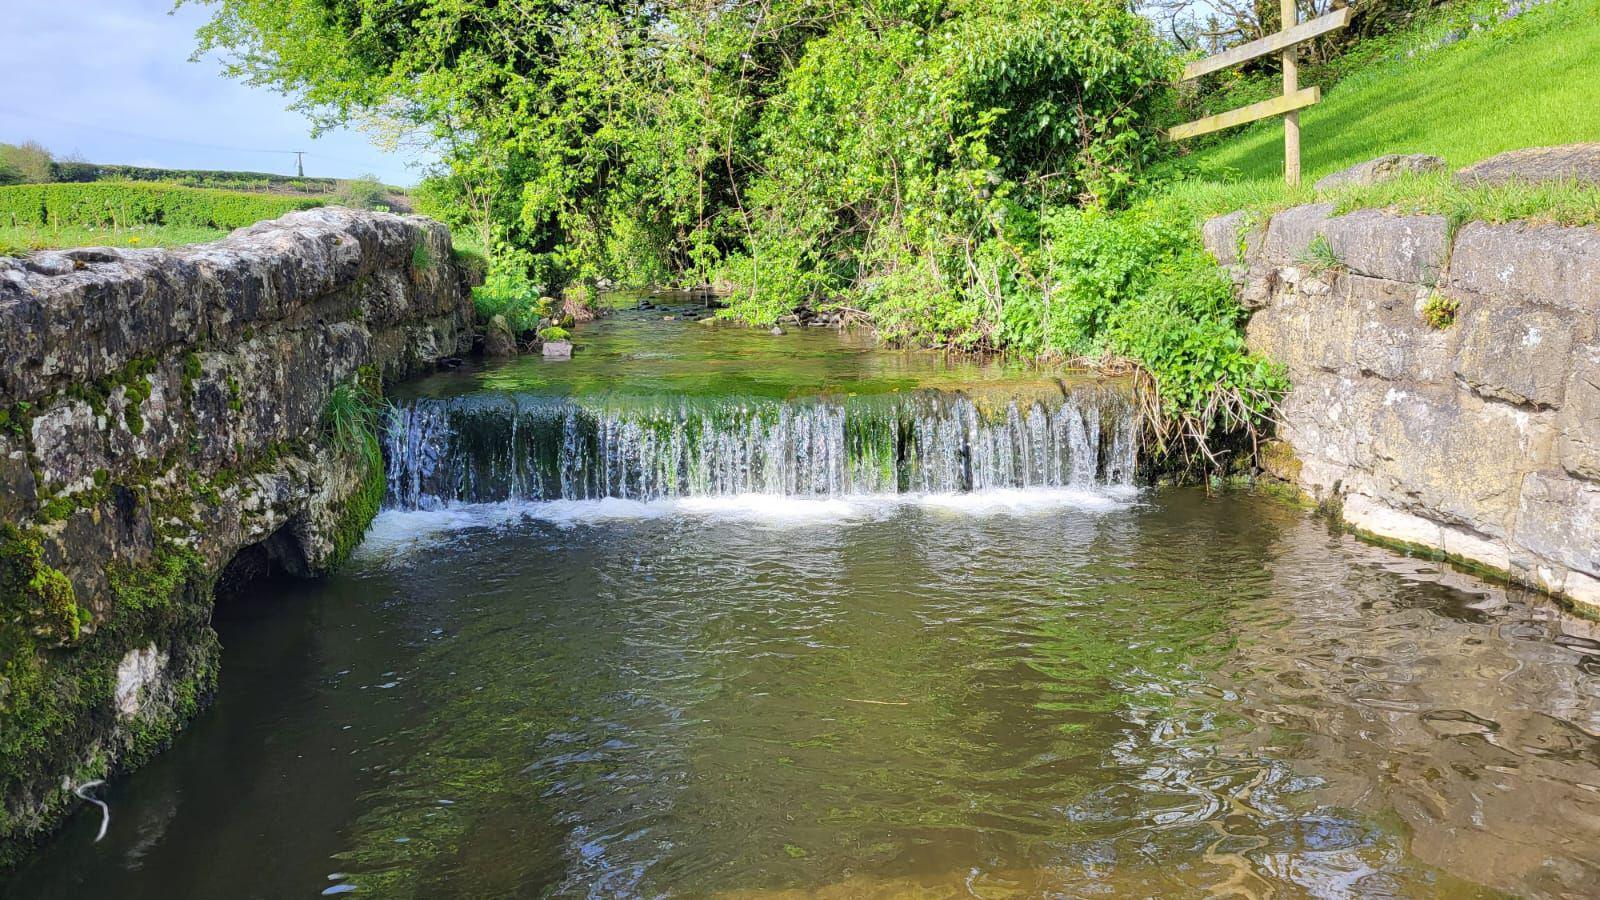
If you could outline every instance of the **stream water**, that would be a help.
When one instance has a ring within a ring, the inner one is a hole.
[[[662,319],[659,310],[625,313],[587,328],[570,364],[531,359],[424,380],[400,395],[387,439],[391,498],[351,568],[322,582],[264,582],[219,604],[215,621],[225,647],[219,697],[164,756],[106,788],[111,830],[98,844],[99,811],[84,809],[0,890],[5,897],[708,897],[1593,896],[1600,888],[1600,628],[1545,599],[1354,541],[1312,514],[1260,494],[1133,486],[1130,408],[1117,385],[850,345],[829,331],[770,336]]]

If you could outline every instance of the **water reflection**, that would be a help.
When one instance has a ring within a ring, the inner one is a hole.
[[[1542,600],[1332,535],[1323,521],[1262,497],[1162,490],[1129,505],[982,515],[928,505],[899,505],[836,519],[701,515],[463,520],[416,552],[378,555],[276,617],[307,623],[293,643],[255,626],[223,631],[231,654],[217,715],[273,720],[267,752],[204,720],[176,751],[118,789],[110,847],[89,845],[77,828],[20,875],[18,896],[304,896],[330,889],[381,897],[645,896],[798,897],[1269,896],[1590,896],[1600,881],[1600,750],[1595,626]],[[285,810],[264,787],[303,774],[298,757],[314,758],[330,800]],[[259,786],[211,804],[195,796],[228,781]],[[229,862],[189,877],[198,850]]]

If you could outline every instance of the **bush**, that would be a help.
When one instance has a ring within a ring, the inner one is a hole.
[[[46,183],[53,180],[52,157],[48,150],[36,142],[29,141],[18,145],[0,144],[0,184],[21,183],[33,184]]]
[[[1203,452],[1223,435],[1260,428],[1288,384],[1279,366],[1249,353],[1242,330],[1245,313],[1233,296],[1231,283],[1201,243],[1196,210],[1169,197],[1145,201],[1121,213],[1070,209],[1046,217],[1042,229],[1044,288],[1035,301],[1007,306],[1004,336],[1012,345],[1035,352],[1123,358],[1134,361],[1151,378],[1160,400],[1159,416],[1154,422],[1159,445]]]
[[[366,174],[356,178],[341,181],[333,199],[335,204],[358,209],[375,210],[387,210],[388,189],[374,175]]]
[[[542,320],[551,315],[553,305],[550,298],[541,296],[541,286],[533,282],[527,274],[528,253],[510,248],[502,248],[492,258],[483,284],[474,288],[471,294],[479,321],[486,322],[498,314],[504,317],[514,332],[520,334],[536,330]]]
[[[70,225],[103,226],[158,225],[231,229],[278,217],[288,212],[323,205],[320,199],[202,189],[150,183],[99,182],[39,185],[19,185],[0,187],[0,225]]]

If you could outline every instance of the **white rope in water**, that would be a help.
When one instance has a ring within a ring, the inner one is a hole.
[[[103,780],[96,779],[85,783],[74,789],[75,795],[82,799],[95,804],[100,807],[103,816],[101,825],[95,841],[98,842],[103,839],[108,829],[110,816],[108,804],[98,799],[88,796],[84,791],[104,784]]]

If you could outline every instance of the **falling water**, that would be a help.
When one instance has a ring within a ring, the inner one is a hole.
[[[393,408],[387,433],[388,503],[396,509],[425,509],[458,502],[619,498],[643,500],[756,493],[805,496],[964,492],[995,488],[1084,487],[1131,484],[1135,465],[1136,419],[1124,390],[1103,385],[1079,385],[1038,396],[985,405],[959,392],[928,391],[882,396],[793,400],[679,397],[651,402],[581,403],[565,398],[500,393],[410,400]]]

